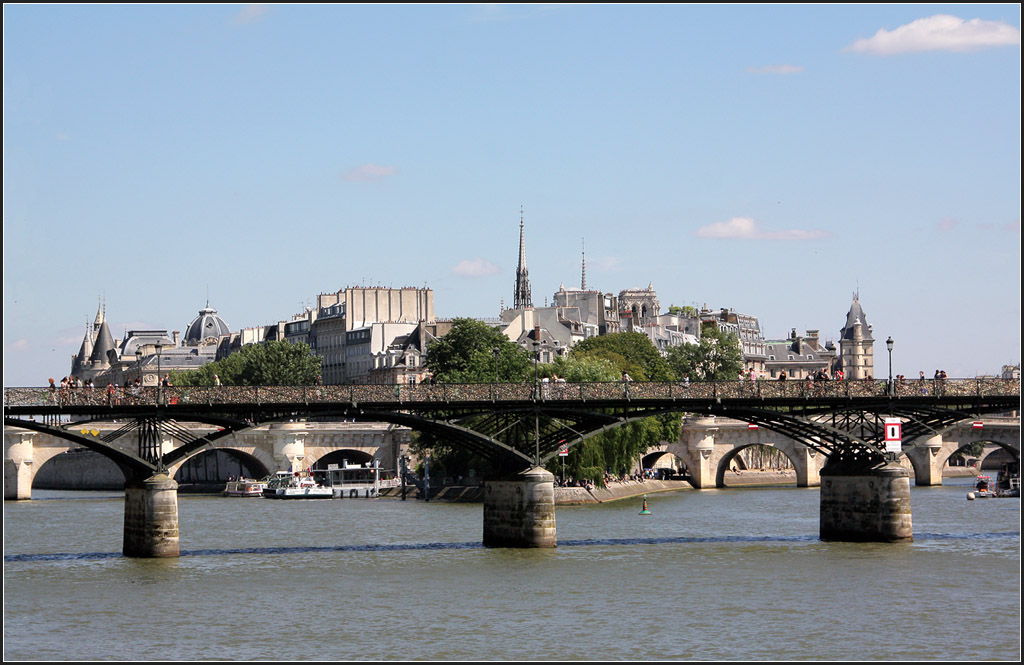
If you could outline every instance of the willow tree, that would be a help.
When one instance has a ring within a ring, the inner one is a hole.
[[[634,421],[585,440],[571,449],[565,463],[567,472],[579,480],[590,480],[602,486],[605,471],[615,475],[625,475],[632,471],[647,450],[663,441],[674,441],[678,439],[682,417],[677,414],[668,414]],[[566,381],[619,381],[624,371],[635,381],[666,381],[674,378],[670,367],[645,334],[628,332],[588,338],[574,346],[566,360],[556,360],[555,367],[560,367]],[[548,470],[557,473],[562,466],[558,459],[548,463]]]

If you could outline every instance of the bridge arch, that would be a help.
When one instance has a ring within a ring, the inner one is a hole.
[[[311,464],[311,468],[315,470],[326,470],[329,464],[338,464],[339,466],[347,462],[349,465],[364,464],[373,460],[373,455],[367,452],[349,448],[346,448],[333,451],[324,455]]]
[[[741,455],[743,451],[760,446],[776,450],[788,460],[797,474],[797,478],[793,485],[799,486],[806,486],[806,481],[801,485],[800,480],[800,460],[792,446],[782,445],[776,445],[764,442],[752,442],[734,446],[719,459],[716,471],[716,487],[723,488],[728,486],[726,480],[735,468],[741,475],[743,470],[749,470]]]
[[[31,489],[62,489],[72,486],[85,490],[119,490],[123,488],[126,480],[125,470],[108,457],[85,448],[75,447],[68,449],[48,447],[40,449],[34,457],[32,468]]]
[[[669,450],[661,449],[651,449],[641,459],[641,464],[643,469],[670,469],[673,475],[685,475],[688,470],[685,460]]]
[[[215,446],[206,448],[197,452],[169,469],[169,473],[178,485],[180,491],[198,490],[202,491],[225,483],[232,477],[262,478],[271,474],[271,468],[254,454],[231,446]]]

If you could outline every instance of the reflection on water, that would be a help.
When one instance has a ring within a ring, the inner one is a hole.
[[[552,550],[510,550],[481,548],[482,507],[475,505],[370,500],[282,502],[190,496],[179,497],[182,557],[169,560],[126,559],[120,555],[124,498],[111,494],[39,492],[32,502],[4,503],[5,659],[286,659],[290,660],[457,659],[602,659],[799,660],[1018,659],[1020,654],[1020,503],[1016,500],[965,501],[970,480],[911,491],[915,541],[901,544],[826,543],[818,540],[818,491],[790,488],[687,491],[647,496],[652,515],[639,516],[640,500],[557,509],[559,548]],[[979,622],[985,640],[961,639],[966,615]],[[979,603],[994,610],[977,614]]]

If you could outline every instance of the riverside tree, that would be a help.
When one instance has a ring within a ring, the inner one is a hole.
[[[498,330],[482,322],[467,318],[455,319],[450,332],[429,344],[425,364],[435,382],[448,383],[511,383],[534,379],[534,372],[530,353],[510,340]],[[488,460],[448,441],[434,433],[418,432],[413,440],[413,449],[421,455],[430,450],[433,475],[461,476],[490,475],[495,472]],[[511,439],[517,433],[509,432],[505,436]],[[466,426],[472,427],[472,423],[467,421]]]
[[[619,381],[624,371],[635,381],[668,381],[674,378],[670,367],[645,334],[626,332],[588,338],[574,346],[567,359],[555,361],[556,373],[570,381]],[[603,486],[605,471],[617,476],[628,474],[640,460],[646,451],[664,440],[673,441],[678,439],[682,415],[670,414],[647,418],[629,423],[588,439],[572,447],[565,461],[566,471],[578,480],[588,480]],[[548,463],[548,470],[558,475],[562,465],[558,459]]]
[[[215,384],[214,375],[218,377],[222,385],[255,386],[298,386],[315,385],[320,374],[320,358],[314,354],[307,344],[282,341],[270,341],[260,344],[245,345],[238,351],[221,360],[209,363],[194,371],[173,373],[170,380],[174,385],[189,386],[211,386]]]
[[[481,383],[502,382],[517,382],[532,378],[532,367],[529,352],[510,340],[498,330],[482,322],[467,318],[455,319],[449,332],[429,345],[425,364],[436,381],[448,383]],[[497,368],[495,357],[497,349]]]
[[[669,348],[667,355],[667,362],[677,378],[681,380],[687,378],[694,381],[719,381],[736,380],[743,368],[743,357],[739,342],[738,336],[732,333],[725,333],[712,323],[706,323],[702,328],[701,337],[698,344],[685,344]]]

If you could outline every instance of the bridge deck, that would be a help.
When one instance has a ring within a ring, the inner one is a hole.
[[[702,402],[733,400],[750,405],[754,402],[776,406],[818,404],[835,407],[844,402],[866,403],[892,399],[930,401],[936,403],[969,402],[985,398],[1020,398],[1020,381],[1005,379],[947,379],[896,383],[890,392],[887,381],[744,381],[693,383],[681,382],[578,383],[425,384],[403,385],[163,387],[94,389],[7,388],[4,392],[5,409],[12,414],[84,413],[107,409],[123,410],[127,407],[150,407],[159,404],[173,410],[218,407],[263,406],[361,405],[376,409],[417,409],[491,404],[509,406],[541,403],[574,407],[585,404],[591,408],[605,408],[630,404],[634,406],[687,402],[698,408]]]

